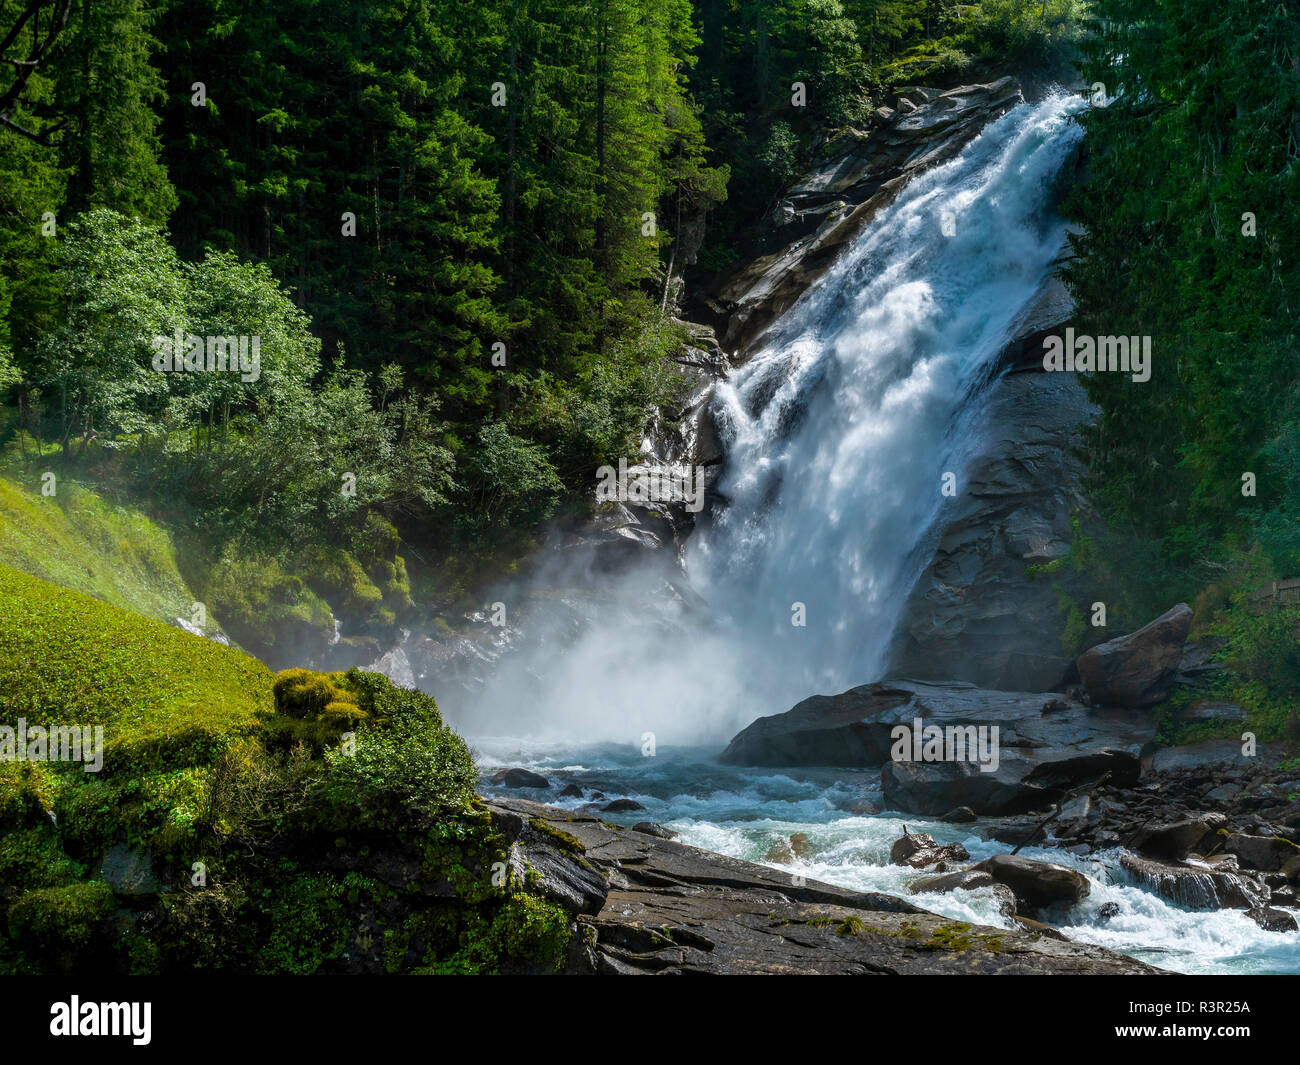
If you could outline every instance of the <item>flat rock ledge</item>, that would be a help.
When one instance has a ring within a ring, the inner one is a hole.
[[[1155,974],[1161,971],[1106,949],[1058,939],[1030,930],[1008,930],[953,921],[886,894],[855,892],[810,880],[797,885],[784,873],[601,821],[596,816],[566,811],[523,800],[490,799],[484,803],[511,842],[512,865],[529,874],[533,889],[573,912],[575,929],[565,970],[571,974],[1068,974],[1101,975]]]

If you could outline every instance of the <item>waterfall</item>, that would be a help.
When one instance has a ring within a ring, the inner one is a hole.
[[[1063,94],[1016,107],[988,125],[955,159],[912,180],[844,252],[829,272],[777,321],[764,346],[716,390],[713,413],[728,451],[719,507],[688,544],[685,569],[703,604],[662,600],[657,574],[633,573],[591,593],[602,605],[587,625],[497,668],[472,707],[452,715],[471,731],[633,742],[718,742],[758,716],[784,711],[801,698],[878,679],[897,617],[925,559],[917,549],[943,510],[945,473],[960,492],[972,410],[996,371],[997,358],[1064,244],[1064,224],[1051,208],[1053,182],[1082,133],[1070,117],[1083,103]]]

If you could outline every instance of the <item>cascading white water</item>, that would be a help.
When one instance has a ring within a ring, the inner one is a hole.
[[[993,120],[955,159],[912,180],[847,249],[828,273],[776,323],[768,342],[716,392],[715,413],[727,447],[727,471],[720,488],[728,502],[692,540],[686,558],[689,579],[705,606],[665,601],[659,574],[633,571],[590,587],[583,603],[533,607],[519,648],[498,662],[470,707],[447,707],[469,733],[632,742],[652,731],[661,743],[715,743],[761,715],[783,711],[804,697],[878,679],[896,617],[923,561],[916,550],[944,504],[941,475],[952,472],[960,492],[968,416],[1019,316],[1065,243],[1063,222],[1051,210],[1051,184],[1082,133],[1070,117],[1082,102],[1061,93]],[[794,625],[796,604],[803,604],[806,626]]]
[[[914,180],[777,326],[771,341],[718,390],[718,413],[727,447],[727,474],[719,489],[730,502],[713,527],[695,538],[688,561],[692,582],[736,627],[761,690],[787,700],[877,679],[898,612],[918,572],[914,549],[943,507],[942,476],[950,471],[961,491],[964,412],[986,382],[1018,316],[1062,247],[1064,227],[1047,209],[1051,184],[1082,131],[1069,120],[1079,101],[1057,95],[1034,106],[1020,106],[993,123],[955,160]],[[795,603],[804,604],[806,627],[792,624]]]

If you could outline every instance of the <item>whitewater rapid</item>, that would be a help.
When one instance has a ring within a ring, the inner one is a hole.
[[[865,892],[875,891],[906,898],[929,911],[961,921],[1010,929],[1018,926],[1001,914],[991,889],[910,895],[910,885],[935,873],[890,864],[890,847],[907,830],[930,833],[939,843],[962,842],[975,862],[1009,850],[1008,844],[983,839],[975,830],[981,825],[951,825],[886,809],[868,816],[853,813],[865,801],[884,808],[879,772],[799,769],[797,777],[780,770],[720,766],[714,749],[659,749],[653,758],[644,757],[638,748],[620,745],[544,744],[485,738],[474,745],[484,774],[483,792],[577,810],[590,806],[593,788],[612,798],[630,797],[646,809],[632,813],[599,815],[621,823],[651,820],[677,832],[679,842],[773,868],[789,874]],[[1160,968],[1183,973],[1300,974],[1300,935],[1263,930],[1240,910],[1191,911],[1140,887],[1120,866],[1118,849],[1081,857],[1057,848],[1025,847],[1021,855],[1074,868],[1089,878],[1090,894],[1077,907],[1043,916],[1071,939],[1120,951]],[[493,769],[504,766],[524,766],[553,780],[552,789],[497,790],[486,781]],[[561,782],[582,786],[587,798],[556,798]],[[790,852],[791,836],[802,836],[800,857]],[[1113,903],[1113,917],[1102,910]]]

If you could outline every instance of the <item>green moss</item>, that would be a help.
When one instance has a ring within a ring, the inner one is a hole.
[[[84,876],[87,869],[85,864],[74,860],[67,855],[53,826],[47,823],[38,828],[7,832],[0,839],[0,890],[5,893],[60,886],[73,882]]]
[[[328,605],[299,577],[285,571],[277,558],[236,543],[227,543],[219,556],[208,569],[201,585],[206,604],[234,638],[257,654],[279,661],[305,642],[325,643],[333,636],[335,619]]]
[[[208,763],[235,737],[253,730],[259,715],[271,710],[271,673],[257,661],[232,648],[132,614],[5,567],[0,567],[0,599],[6,606],[0,614],[0,718],[24,716],[31,722],[105,726],[105,773],[133,767]]]
[[[107,948],[107,926],[114,908],[114,896],[108,884],[101,880],[29,891],[18,898],[8,909],[8,932],[11,939],[22,945],[26,954],[50,959],[61,972],[82,971],[88,968],[92,957]]]
[[[271,926],[268,940],[258,953],[258,971],[269,974],[308,975],[317,972],[325,963],[339,957],[351,938],[344,886],[328,876],[300,875],[275,888],[271,894],[268,912]]]
[[[585,846],[575,837],[555,827],[545,820],[538,818],[531,818],[529,822],[532,828],[545,835],[560,848],[571,853],[581,855],[586,853]]]
[[[94,492],[61,477],[54,497],[41,496],[39,476],[33,474],[21,480],[0,478],[0,564],[85,594],[102,601],[153,619],[169,621],[179,616],[190,619],[195,598],[178,568],[176,549],[168,533],[135,508],[112,504]]]
[[[855,916],[848,916],[835,929],[836,934],[841,935],[857,936],[861,933],[863,926],[862,918]]]

